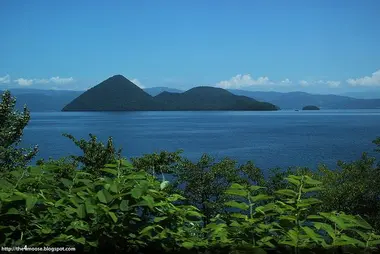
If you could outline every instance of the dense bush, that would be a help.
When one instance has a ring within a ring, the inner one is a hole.
[[[181,152],[153,154],[135,158],[130,162],[120,157],[120,150],[116,152],[111,137],[105,145],[97,141],[95,136],[90,135],[90,140],[78,140],[65,133],[84,154],[56,160],[40,161],[34,166],[27,166],[28,161],[37,151],[27,154],[16,146],[29,119],[27,109],[23,114],[13,111],[14,101],[7,92],[0,105],[2,121],[0,137],[7,141],[0,144],[0,164],[0,246],[72,246],[79,250],[99,253],[108,252],[166,252],[185,253],[189,252],[206,253],[292,253],[350,253],[377,252],[380,244],[379,227],[379,165],[365,154],[359,161],[350,164],[339,162],[336,171],[322,167],[316,172],[305,169],[272,170],[267,179],[252,162],[239,166],[234,161],[227,158],[217,163],[206,154],[196,164],[182,157]],[[374,143],[380,145],[379,138]]]

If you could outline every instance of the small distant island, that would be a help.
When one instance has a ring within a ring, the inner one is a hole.
[[[263,102],[244,96],[235,95],[224,89],[213,87],[196,87],[181,93],[176,93],[164,91],[155,96],[149,94],[122,75],[115,75],[88,90],[76,98],[64,107],[61,111],[216,111],[220,110],[231,111],[275,111],[280,108],[275,105],[267,102]]]
[[[320,110],[320,108],[316,106],[310,105],[303,107],[302,110]]]

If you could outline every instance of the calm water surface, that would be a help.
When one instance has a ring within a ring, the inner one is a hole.
[[[39,144],[40,150],[38,158],[57,158],[71,154],[79,154],[80,152],[71,141],[60,134],[69,133],[78,138],[88,138],[89,133],[95,134],[101,140],[106,141],[108,136],[113,136],[116,147],[123,147],[123,155],[129,158],[161,150],[174,151],[182,148],[186,157],[193,160],[197,159],[204,153],[208,153],[219,159],[225,157],[230,157],[241,163],[251,160],[259,167],[264,169],[276,167],[303,166],[314,168],[320,163],[324,163],[329,166],[335,166],[337,160],[351,161],[359,158],[362,152],[372,152],[374,145],[370,142],[380,135],[380,109],[375,110],[331,110],[309,111],[245,112],[114,112],[32,112],[32,120],[24,132],[23,145]]]

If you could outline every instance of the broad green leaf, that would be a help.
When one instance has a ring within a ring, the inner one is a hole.
[[[122,200],[120,204],[120,210],[123,211],[127,211],[129,208],[129,201],[127,200]]]
[[[78,184],[80,182],[81,182],[85,184],[86,185],[88,185],[93,181],[89,179],[77,179]]]
[[[15,191],[14,194],[19,196],[25,199],[29,198],[28,197],[28,195],[18,191]]]
[[[359,216],[355,216],[354,218],[354,222],[353,220],[354,224],[355,224],[359,227],[370,230],[371,228],[372,230],[372,226],[366,221],[361,217]]]
[[[12,188],[13,186],[14,185],[4,179],[0,179],[0,186],[7,188]]]
[[[194,247],[194,243],[192,242],[186,242],[182,243],[182,246],[187,249],[192,249]]]
[[[86,241],[84,237],[79,237],[81,238],[76,238],[72,239],[73,241],[81,244],[84,245]]]
[[[148,226],[144,228],[140,231],[141,236],[142,235],[145,235],[151,232],[155,227],[156,226]]]
[[[38,199],[36,198],[38,197],[32,196],[31,195],[27,197],[26,200],[26,210],[28,211],[32,209],[35,205]]]
[[[86,231],[90,231],[90,229],[88,223],[82,220],[76,220],[78,221],[74,221],[70,223],[70,225],[73,229],[77,230]]]
[[[13,208],[10,208],[7,212],[6,214],[10,214],[17,215],[21,213],[17,210],[18,209]]]
[[[161,190],[165,189],[169,184],[171,182],[167,181],[163,181],[162,183],[161,181],[160,188]]]
[[[282,215],[280,216],[279,217],[280,221],[281,220],[296,221],[296,216],[290,215]]]
[[[180,200],[184,200],[186,199],[182,196],[178,194],[173,194],[171,195],[166,199],[170,202],[174,202]]]
[[[86,208],[84,204],[82,204],[77,207],[77,211],[78,217],[82,219],[86,217]]]
[[[302,192],[305,193],[320,191],[324,190],[324,188],[320,187],[314,187],[310,188],[302,188]]]
[[[91,204],[91,201],[90,200],[86,200],[85,203],[86,212],[89,214],[94,214],[95,212],[95,206]]]
[[[226,202],[225,205],[232,207],[241,209],[242,210],[247,210],[249,207],[246,203],[234,201],[228,201],[230,202]]]
[[[380,244],[380,240],[372,240],[368,242],[369,246],[376,247],[378,247]]]
[[[304,180],[306,184],[313,185],[321,185],[322,183],[322,182],[315,180],[308,176],[304,176],[304,179],[306,180]]]
[[[105,168],[101,169],[101,171],[112,174],[112,175],[117,176],[118,175],[118,171],[114,169],[108,168]]]
[[[200,213],[196,211],[188,211],[186,212],[187,216],[201,217],[205,216]]]
[[[293,184],[297,186],[298,186],[302,183],[298,180],[294,178],[296,177],[292,176],[288,176],[290,177],[285,177],[284,179]]]
[[[249,190],[253,192],[254,191],[260,190],[261,189],[265,189],[265,187],[263,187],[255,185],[251,185],[249,188]]]
[[[24,199],[24,198],[20,196],[16,195],[14,195],[10,197],[9,200],[10,202],[15,201],[25,200]]]
[[[361,241],[343,234],[341,237],[341,239],[346,241],[347,245],[349,244],[350,245],[362,247],[365,247],[365,243]]]
[[[104,165],[106,168],[117,168],[117,165],[115,164],[108,164]]]
[[[98,242],[96,241],[87,241],[87,243],[92,247],[96,247],[94,248],[98,247]]]
[[[74,184],[73,183],[71,180],[64,178],[62,178],[61,181],[66,187],[70,187]]]
[[[284,195],[292,198],[297,196],[298,195],[295,191],[288,189],[283,189],[281,190],[275,191],[276,194]]]
[[[264,194],[258,194],[260,195],[252,196],[251,199],[254,203],[255,202],[266,200],[273,198],[272,197],[268,195]]]
[[[231,217],[236,218],[243,219],[247,219],[248,217],[249,216],[239,213],[233,213],[232,212]]]
[[[48,228],[43,228],[42,230],[41,228],[41,233],[46,234],[51,234],[52,233],[52,229]]]
[[[318,243],[322,241],[323,239],[320,235],[314,232],[314,230],[306,226],[303,226],[302,228],[307,235],[315,242]]]
[[[114,193],[118,193],[119,189],[119,187],[117,183],[115,181],[112,185],[111,183],[110,190],[110,191]]]
[[[314,222],[314,228],[315,226],[318,230],[322,230],[321,229],[325,231],[331,238],[335,239],[336,237],[335,231],[331,226],[331,225],[324,223],[318,222]]]
[[[229,195],[234,195],[243,197],[247,197],[248,196],[248,192],[244,189],[244,187],[239,184],[235,183],[234,183],[229,187],[231,188],[227,189],[225,193]]]
[[[154,203],[154,198],[152,196],[148,195],[142,197],[146,202],[147,206],[151,209],[153,209]]]
[[[341,217],[340,219],[339,215],[336,215],[332,213],[326,213],[320,212],[322,213],[318,213],[322,216],[335,223],[342,229],[347,229],[348,227],[347,223],[345,223],[345,222]]]
[[[118,210],[119,208],[119,204],[115,203],[110,207],[110,210]]]
[[[118,220],[118,219],[114,212],[108,212],[109,216],[111,217],[115,224]]]
[[[125,178],[131,180],[143,180],[147,178],[147,176],[145,172],[135,172],[131,174],[126,176]]]
[[[107,190],[103,189],[103,190],[98,191],[97,196],[100,202],[105,203],[105,204],[111,202],[113,198],[112,196]]]
[[[319,219],[323,219],[323,217],[318,215],[310,215],[306,217],[308,218],[306,219],[312,220]]]
[[[302,199],[297,203],[297,207],[307,207],[312,205],[321,203],[321,201],[315,198],[309,198],[307,199]]]
[[[167,216],[162,216],[164,217],[155,217],[154,222],[157,223],[164,220],[168,218]]]
[[[136,186],[132,189],[131,193],[132,197],[136,199],[139,199],[142,195],[143,194],[143,190],[141,186]]]

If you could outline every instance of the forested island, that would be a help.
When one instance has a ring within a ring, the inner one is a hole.
[[[181,151],[173,152],[164,151],[129,159],[121,157],[121,151],[115,148],[111,136],[105,144],[90,134],[90,140],[82,139],[78,140],[70,134],[63,134],[80,149],[81,154],[58,159],[40,160],[34,166],[29,163],[38,152],[38,148],[19,148],[19,142],[30,119],[30,113],[26,107],[23,112],[15,111],[15,100],[9,92],[4,92],[0,106],[0,243],[6,251],[18,246],[27,246],[24,251],[43,246],[52,250],[97,253],[279,253],[378,253],[380,241],[380,173],[380,162],[364,153],[360,159],[350,163],[338,162],[336,170],[321,166],[317,172],[306,168],[272,169],[266,178],[263,171],[250,162],[238,166],[233,159],[226,158],[218,162],[206,154],[197,162],[192,162],[181,155]],[[380,137],[373,142],[380,153]],[[174,177],[170,182],[166,179],[167,174]]]
[[[248,97],[235,95],[228,91],[220,88],[210,87],[196,87],[182,93],[177,93],[163,92],[153,97],[126,78],[121,75],[115,75],[88,90],[75,99],[64,107],[61,111],[207,111],[221,110],[262,111],[271,111],[278,110],[278,107],[270,103],[258,101]]]
[[[310,105],[303,107],[302,110],[320,110],[320,108],[316,106]]]

